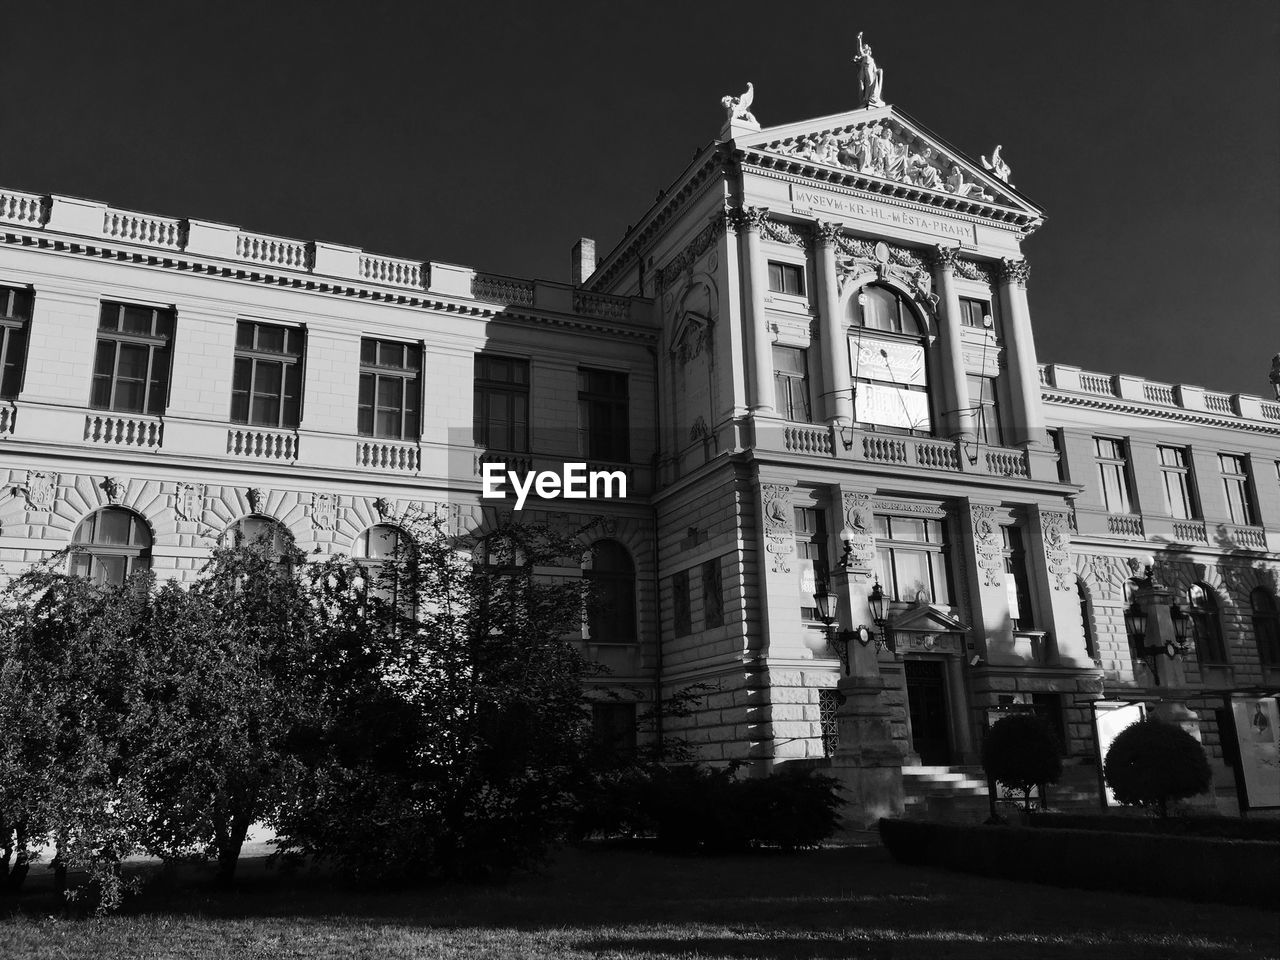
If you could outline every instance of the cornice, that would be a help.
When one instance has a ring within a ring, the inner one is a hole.
[[[997,204],[961,198],[953,194],[936,192],[913,185],[881,179],[792,157],[774,154],[753,148],[736,151],[734,158],[758,175],[787,182],[813,185],[816,181],[819,186],[894,205],[937,213],[942,212],[955,219],[989,225],[995,223],[1015,229],[1024,237],[1034,232],[1043,223],[1043,218]]]
[[[1242,419],[1222,417],[1207,413],[1191,412],[1180,409],[1154,408],[1140,404],[1101,397],[1069,394],[1042,388],[1040,397],[1045,402],[1140,416],[1151,419],[1226,428],[1269,435],[1280,436],[1280,425],[1273,426]]]
[[[173,254],[149,253],[98,243],[83,243],[52,236],[0,231],[0,243],[41,249],[55,252],[214,277],[388,304],[502,321],[519,320],[543,325],[625,337],[647,343],[657,343],[658,332],[620,323],[604,324],[565,315],[559,315],[476,301],[441,299],[430,296],[323,280],[317,277],[280,273],[248,267],[233,267],[196,259],[175,250]]]

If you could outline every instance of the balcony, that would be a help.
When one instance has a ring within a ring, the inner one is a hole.
[[[827,461],[834,460],[902,467],[946,473],[1027,479],[1031,476],[1029,458],[1025,450],[926,437],[905,436],[847,428],[842,432],[826,425],[761,420],[755,422],[755,447],[759,450]]]

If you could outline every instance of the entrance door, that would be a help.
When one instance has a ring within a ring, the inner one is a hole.
[[[920,757],[923,765],[945,765],[950,763],[951,756],[944,674],[944,663],[940,660],[906,660],[904,664],[913,749]]]

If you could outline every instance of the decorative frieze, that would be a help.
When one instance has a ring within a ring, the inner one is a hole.
[[[983,504],[970,504],[970,510],[978,567],[982,573],[984,586],[997,587],[1003,583],[1004,566],[1001,537],[995,518],[995,506]]]
[[[770,556],[770,569],[775,573],[789,574],[793,571],[790,563],[795,547],[794,515],[791,497],[792,489],[789,485],[765,483],[761,485],[765,542],[766,550]]]
[[[726,215],[714,217],[679,254],[658,271],[656,275],[656,285],[659,291],[668,289],[682,273],[692,270],[693,265],[709,250],[714,246],[732,219],[731,211],[726,211]]]
[[[796,225],[766,218],[761,223],[761,234],[762,238],[789,245],[804,246],[808,244],[810,238],[804,229]]]
[[[1065,512],[1042,511],[1040,515],[1043,534],[1045,555],[1053,589],[1070,591],[1074,577],[1071,566],[1068,545],[1069,540],[1068,517]]]
[[[955,276],[965,279],[981,282],[991,286],[995,284],[995,273],[989,264],[960,257],[956,257],[953,264]]]

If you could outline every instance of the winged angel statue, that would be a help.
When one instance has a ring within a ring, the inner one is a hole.
[[[728,96],[722,97],[721,102],[726,111],[729,120],[742,120],[754,124],[759,125],[757,120],[749,110],[754,98],[754,89],[752,83],[748,81],[746,91],[740,97]]]

